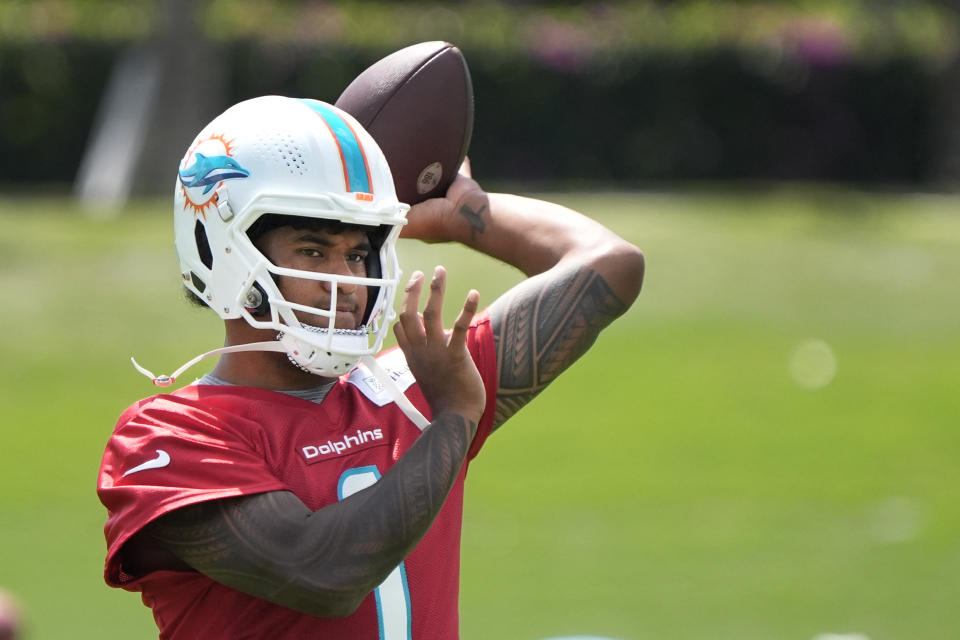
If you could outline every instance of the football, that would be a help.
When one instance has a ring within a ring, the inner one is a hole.
[[[342,93],[335,104],[358,120],[379,144],[389,164],[399,200],[412,205],[430,198],[442,196],[455,177],[468,149],[472,134],[474,109],[472,81],[466,61],[460,50],[449,42],[433,41],[416,44],[399,50],[376,62],[360,74]]]

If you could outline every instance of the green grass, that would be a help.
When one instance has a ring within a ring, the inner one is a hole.
[[[590,354],[492,438],[470,471],[463,543],[462,634],[466,640],[593,634],[625,639],[810,639],[822,632],[860,632],[875,640],[946,638],[960,630],[960,502],[955,498],[960,481],[960,199],[820,189],[727,193],[562,195],[555,198],[594,216],[643,248],[649,262],[644,292],[636,305],[601,337]],[[112,221],[86,218],[65,201],[0,200],[0,285],[7,303],[0,338],[3,427],[0,448],[0,585],[18,594],[29,614],[29,640],[157,637],[151,616],[136,596],[102,585],[103,513],[94,492],[98,458],[119,411],[153,389],[129,364],[130,355],[152,370],[168,372],[196,354],[220,344],[220,322],[180,300],[167,203],[142,203]],[[456,247],[403,244],[405,270],[447,264],[453,298],[476,286],[487,303],[519,277],[511,269]],[[836,358],[836,377],[822,389],[803,389],[790,376],[789,361],[797,346],[812,337],[827,342]]]

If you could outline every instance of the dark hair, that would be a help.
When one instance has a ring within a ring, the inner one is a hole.
[[[256,220],[247,231],[247,235],[254,244],[265,234],[275,229],[286,226],[299,230],[323,231],[336,235],[353,230],[359,230],[365,232],[370,232],[370,227],[366,226],[347,223],[338,220],[311,218],[291,215],[273,214],[265,214]]]
[[[187,287],[184,287],[183,291],[185,299],[193,306],[195,306],[199,308],[208,309],[210,308],[206,301],[201,298],[195,293]]]

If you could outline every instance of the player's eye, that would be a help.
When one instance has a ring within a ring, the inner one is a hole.
[[[359,263],[363,263],[366,258],[366,253],[362,252],[357,252],[349,254],[348,259],[352,262]]]
[[[323,253],[321,250],[307,247],[308,248],[302,248],[297,252],[307,257],[316,258],[323,258]]]

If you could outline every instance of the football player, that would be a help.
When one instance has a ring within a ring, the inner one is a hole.
[[[98,493],[108,511],[105,579],[109,585],[143,593],[164,638],[458,638],[459,547],[465,471],[488,437],[586,351],[602,329],[628,308],[641,288],[644,260],[639,250],[593,220],[558,205],[511,195],[487,193],[463,172],[444,196],[409,207],[397,201],[387,161],[371,137],[351,116],[324,102],[269,96],[241,102],[217,117],[199,134],[183,158],[175,188],[174,225],[183,286],[225,320],[225,346],[194,359],[171,376],[149,376],[159,385],[169,384],[201,357],[219,355],[215,368],[193,384],[137,402],[121,415],[101,462]],[[398,317],[393,308],[400,275],[395,245],[400,234],[425,241],[456,241],[519,268],[529,277],[481,311],[476,290],[469,293],[450,332],[441,325],[447,273],[439,266],[431,276],[414,272],[404,288]],[[380,353],[385,335],[394,322],[399,348]]]

